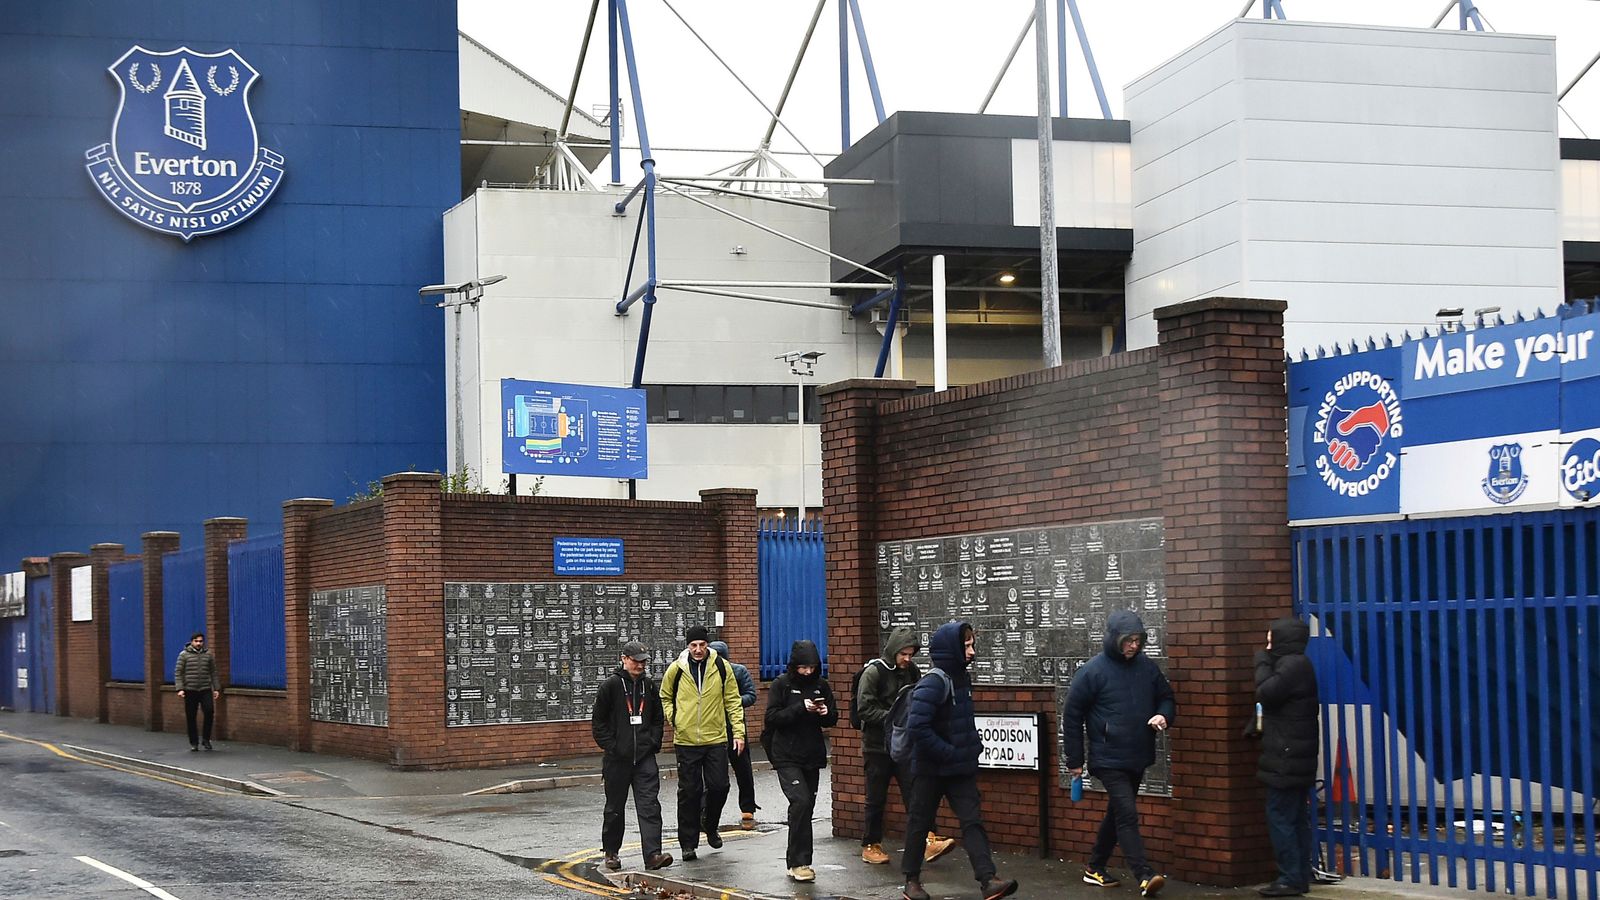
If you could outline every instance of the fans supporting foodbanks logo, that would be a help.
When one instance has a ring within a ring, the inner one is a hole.
[[[1600,496],[1600,440],[1586,437],[1575,441],[1564,456],[1561,468],[1561,480],[1563,489],[1575,499],[1586,502]]]
[[[1498,504],[1510,504],[1519,498],[1527,488],[1529,481],[1521,460],[1523,449],[1520,443],[1498,444],[1490,448],[1488,473],[1481,485],[1489,499]]]
[[[207,54],[184,48],[157,52],[136,45],[108,68],[121,93],[110,141],[87,150],[87,169],[97,189],[119,212],[146,228],[182,237],[185,241],[233,227],[259,211],[282,182],[284,157],[260,144],[247,96],[259,73],[233,50]]]
[[[1347,497],[1360,497],[1369,494],[1398,470],[1398,446],[1387,448],[1384,443],[1398,441],[1403,435],[1401,408],[1398,394],[1388,380],[1375,373],[1357,370],[1340,377],[1319,403],[1309,449],[1319,478],[1330,490]]]

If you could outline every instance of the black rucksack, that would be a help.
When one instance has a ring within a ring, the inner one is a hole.
[[[913,754],[913,747],[907,727],[907,721],[911,697],[917,685],[911,685],[900,690],[890,708],[885,733],[885,746],[893,760],[899,764],[910,764]],[[953,681],[950,676],[941,669],[933,666],[923,678],[937,677],[945,689],[945,700],[954,703]]]
[[[861,698],[860,692],[863,676],[870,667],[876,664],[882,667],[886,672],[892,669],[880,658],[875,658],[866,662],[855,675],[852,682],[850,695],[851,699],[851,707],[849,713],[849,723],[851,727],[860,730],[864,724],[860,716]]]

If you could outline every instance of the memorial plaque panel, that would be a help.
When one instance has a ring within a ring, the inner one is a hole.
[[[700,623],[713,631],[717,607],[716,585],[709,583],[546,582],[540,583],[446,583],[444,607],[447,726],[508,724],[589,719],[597,685],[617,668],[622,641],[639,640],[652,650],[651,675],[657,679],[680,650],[686,629]]]
[[[386,727],[388,718],[386,600],[385,587],[379,585],[311,592],[309,634],[311,649],[311,719],[319,721]]]
[[[879,621],[882,633],[902,624],[918,627],[924,650],[917,662],[929,666],[926,649],[930,633],[940,624],[957,618],[973,624],[979,649],[971,672],[976,683],[1054,685],[1058,711],[1071,677],[1084,662],[1101,652],[1107,615],[1117,609],[1135,610],[1151,635],[1145,652],[1166,670],[1166,604],[1162,521],[1153,518],[1066,526],[1050,526],[879,543],[877,551]],[[1166,735],[1158,739],[1158,759],[1144,781],[1143,792],[1169,796],[1172,787]]]

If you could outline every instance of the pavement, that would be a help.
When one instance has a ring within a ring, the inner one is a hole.
[[[485,802],[594,810],[593,821],[598,828],[599,755],[493,769],[405,772],[377,762],[298,752],[259,744],[216,742],[216,752],[190,752],[183,736],[32,713],[0,713],[0,738],[37,744],[60,756],[152,777],[248,794],[314,809],[329,801],[421,801],[432,804],[460,803],[476,813]],[[624,872],[603,872],[596,849],[570,853],[570,847],[553,845],[536,857],[505,853],[463,824],[452,834],[457,817],[441,815],[429,820],[433,831],[424,837],[480,848],[539,871],[556,872],[576,891],[615,897],[697,897],[760,900],[898,900],[901,881],[896,865],[868,866],[861,862],[856,841],[833,838],[826,816],[815,821],[814,885],[798,885],[787,880],[783,864],[785,830],[780,809],[767,809],[757,830],[745,833],[729,822],[724,827],[725,846],[717,851],[701,845],[698,858],[651,874],[640,871],[637,846],[624,847]],[[1138,896],[1125,872],[1123,888],[1111,891],[1081,883],[1081,862],[1038,858],[1036,854],[997,854],[1001,874],[1021,881],[1017,898],[1113,898]],[[1460,896],[1460,892],[1373,879],[1351,878],[1339,885],[1314,887],[1310,897],[1350,900]],[[965,856],[959,849],[924,869],[924,888],[941,900],[978,896]],[[1254,890],[1199,886],[1170,881],[1160,896],[1178,898],[1221,897],[1255,898]],[[667,850],[677,855],[669,811]],[[662,756],[663,777],[671,777],[670,756]],[[819,795],[818,810],[827,810],[831,800]],[[764,796],[777,796],[775,781]],[[546,791],[558,793],[517,798]]]

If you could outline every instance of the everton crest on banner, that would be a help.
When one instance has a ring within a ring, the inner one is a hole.
[[[260,144],[248,100],[249,89],[260,75],[235,50],[201,54],[186,47],[156,52],[136,45],[107,68],[119,88],[120,100],[111,128],[112,140],[87,150],[87,169],[97,189],[118,211],[142,226],[188,239],[232,228],[259,211],[277,189],[283,177],[284,157]]]

